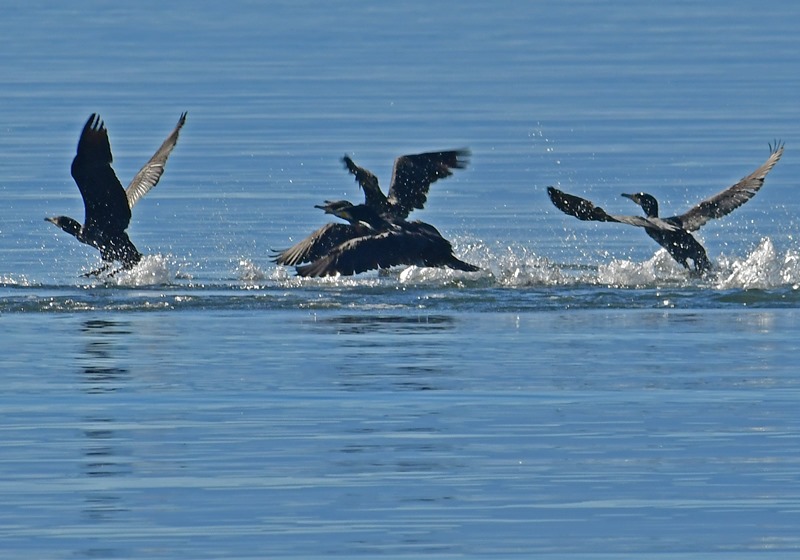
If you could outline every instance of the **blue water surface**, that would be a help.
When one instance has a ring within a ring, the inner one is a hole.
[[[800,4],[792,2],[505,2],[210,2],[64,3],[42,0],[4,8],[0,24],[0,193],[4,199],[0,232],[0,554],[4,558],[244,558],[317,557],[448,558],[795,558],[800,550],[800,384],[797,366],[800,325],[799,160]],[[346,153],[388,185],[394,159],[402,154],[464,147],[473,151],[468,167],[433,185],[425,208],[412,215],[435,225],[478,274],[410,266],[348,278],[301,279],[269,258],[327,222],[315,205],[330,199],[361,200],[362,193],[339,159]],[[104,279],[80,277],[99,265],[99,255],[43,220],[48,215],[83,217],[82,201],[69,171],[81,127],[94,111],[106,121],[120,181],[126,185],[185,111],[189,118],[161,181],[134,209],[129,235],[146,257],[136,269]],[[710,277],[692,278],[639,229],[617,224],[580,222],[554,209],[544,191],[549,184],[591,199],[613,214],[637,212],[619,193],[645,191],[659,197],[664,215],[678,214],[757,169],[778,139],[786,151],[753,201],[696,232],[715,266]]]

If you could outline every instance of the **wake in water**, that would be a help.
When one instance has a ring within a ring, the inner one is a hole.
[[[402,267],[355,276],[309,279],[294,277],[291,268],[274,267],[264,270],[247,258],[240,260],[236,271],[237,279],[252,285],[277,283],[286,287],[319,286],[367,286],[395,282],[402,286],[427,285],[468,288],[487,287],[507,287],[514,288],[537,287],[598,286],[624,288],[693,287],[717,290],[746,289],[772,289],[790,286],[797,289],[800,285],[800,253],[792,249],[780,253],[770,238],[765,238],[749,254],[742,257],[728,257],[723,255],[715,262],[711,273],[702,277],[693,276],[670,257],[666,250],[660,249],[651,258],[641,262],[620,259],[596,266],[555,262],[518,245],[491,247],[481,242],[455,242],[456,253],[462,258],[481,267],[479,272],[464,272],[447,268]]]
[[[693,277],[672,259],[664,249],[660,250],[650,259],[641,263],[620,260],[598,267],[598,284],[622,287],[650,287],[668,284],[682,286],[708,287],[715,290],[748,289],[768,290],[789,286],[796,290],[800,282],[800,255],[796,250],[788,249],[782,253],[777,251],[772,240],[764,237],[751,253],[743,257],[729,257],[721,254],[708,275],[700,278]]]
[[[598,265],[558,262],[536,253],[523,245],[488,245],[480,241],[459,239],[454,242],[456,255],[481,267],[478,272],[465,272],[447,268],[399,267],[352,276],[317,278],[301,278],[294,275],[293,268],[271,265],[264,267],[254,260],[242,257],[233,261],[232,277],[226,278],[205,278],[202,263],[182,262],[172,256],[158,254],[145,256],[139,264],[129,270],[121,270],[110,276],[88,279],[77,279],[67,286],[145,287],[170,286],[189,288],[217,287],[222,288],[300,288],[313,286],[352,287],[397,286],[422,286],[463,289],[478,288],[531,288],[595,286],[642,289],[664,287],[690,287],[715,290],[755,289],[766,290],[789,287],[800,290],[800,252],[794,249],[778,250],[770,238],[765,238],[749,253],[742,257],[721,255],[713,264],[712,274],[698,278],[691,275],[662,249],[646,260],[641,262],[619,259]],[[0,285],[19,288],[42,285],[24,276],[2,275]],[[195,274],[203,276],[200,280],[194,280]]]
[[[508,246],[461,240],[455,253],[482,267],[479,272],[465,272],[445,268],[401,267],[344,277],[304,278],[293,275],[293,268],[261,264],[247,258],[231,260],[228,274],[202,262],[186,262],[162,255],[145,256],[135,268],[102,278],[61,277],[55,284],[41,284],[20,276],[0,276],[0,313],[118,311],[194,309],[305,309],[310,310],[407,308],[443,311],[461,309],[472,311],[637,308],[659,306],[704,308],[725,305],[787,306],[800,304],[800,253],[792,249],[779,252],[768,237],[742,258],[722,256],[714,265],[713,275],[698,278],[691,275],[662,250],[643,262],[616,259],[599,266],[556,262],[519,245]]]
[[[800,282],[800,255],[796,250],[788,249],[782,253],[777,251],[772,240],[764,237],[749,255],[742,257],[729,257],[722,254],[713,264],[713,268],[708,275],[698,278],[691,275],[673,260],[665,250],[661,249],[650,259],[643,262],[635,262],[624,260],[616,260],[606,265],[598,266],[595,284],[619,287],[655,287],[664,285],[705,287],[717,290],[746,289],[773,289],[790,286],[795,290]]]

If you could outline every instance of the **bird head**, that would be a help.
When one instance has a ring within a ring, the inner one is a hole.
[[[79,237],[82,227],[80,223],[70,217],[62,216],[55,217],[46,217],[45,220],[50,222],[57,226],[66,232],[76,237]]]
[[[343,216],[348,214],[348,210],[352,208],[353,204],[346,200],[332,201],[327,201],[327,199],[323,205],[315,205],[315,207],[323,210],[326,214],[330,214],[345,219],[349,219]]]
[[[633,201],[641,207],[645,213],[647,217],[658,217],[658,202],[652,195],[641,192],[640,193],[630,194],[623,193],[622,196]]]

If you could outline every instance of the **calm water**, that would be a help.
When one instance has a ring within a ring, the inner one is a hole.
[[[800,202],[797,197],[800,70],[799,4],[734,1],[641,6],[639,2],[508,3],[490,8],[480,2],[329,5],[321,2],[136,3],[136,7],[42,1],[5,9],[0,22],[0,189],[4,202],[0,232],[0,558],[10,558],[541,557],[564,558],[795,558],[800,550],[800,383],[796,357],[800,348]],[[388,184],[392,161],[400,154],[464,146],[474,151],[470,167],[433,186],[426,209],[415,213],[453,241],[458,256],[483,268],[475,274],[410,267],[348,279],[299,280],[268,258],[326,222],[314,203],[362,195],[338,159],[346,152]],[[190,116],[160,185],[136,206],[129,234],[148,258],[134,270],[103,281],[79,277],[99,263],[98,255],[42,220],[57,213],[82,218],[82,202],[68,171],[80,130],[90,112],[99,112],[108,126],[118,174],[125,185],[186,110]],[[552,183],[622,214],[636,211],[619,193],[645,190],[659,197],[665,214],[678,213],[758,168],[775,138],[786,142],[786,151],[757,197],[729,217],[708,224],[698,233],[717,269],[710,279],[690,279],[641,230],[573,220],[550,206],[544,188]]]

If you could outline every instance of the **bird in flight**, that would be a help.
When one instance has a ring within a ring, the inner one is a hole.
[[[349,172],[354,176],[364,192],[365,204],[388,219],[406,219],[413,209],[422,209],[426,201],[430,185],[438,180],[452,175],[454,169],[464,169],[469,162],[470,150],[462,149],[400,156],[395,160],[388,195],[381,191],[377,177],[368,170],[357,166],[349,156],[345,155],[342,160]]]
[[[103,266],[83,276],[96,276],[106,271],[116,261],[121,262],[123,270],[132,269],[143,257],[131,241],[126,231],[131,219],[131,208],[157,184],[164,171],[167,160],[177,142],[179,133],[187,118],[185,111],[180,117],[176,126],[152,157],[137,173],[127,188],[123,188],[112,167],[112,156],[107,129],[98,114],[91,114],[81,133],[76,154],[71,166],[71,174],[78,187],[84,202],[85,216],[83,225],[73,218],[65,216],[47,217],[46,219],[82,242],[100,250]]]
[[[711,197],[699,202],[683,214],[663,218],[659,217],[658,201],[651,195],[643,192],[621,195],[637,203],[644,212],[644,216],[611,215],[588,200],[563,192],[551,186],[546,189],[553,204],[561,211],[582,220],[623,223],[644,228],[648,235],[668,251],[672,258],[686,268],[692,270],[689,264],[690,259],[695,273],[704,274],[710,270],[711,265],[704,248],[691,234],[712,219],[720,218],[730,213],[752,198],[763,185],[766,177],[783,154],[783,144],[777,141],[774,146],[770,144],[770,156],[759,168],[733,185]]]

